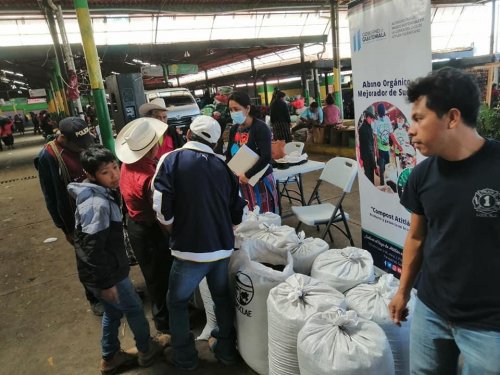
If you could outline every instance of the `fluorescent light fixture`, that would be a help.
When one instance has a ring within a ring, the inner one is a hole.
[[[112,70],[111,74],[119,75],[120,73],[113,71]]]
[[[451,59],[449,58],[437,58],[439,59],[434,59],[433,58],[432,63],[439,62],[443,62],[448,61]]]
[[[11,82],[22,85],[26,85],[26,83],[21,81],[14,80]]]
[[[15,73],[11,71],[5,70],[0,70],[5,73],[14,75]]]
[[[20,73],[14,73],[14,75],[22,77],[24,77],[24,75]]]

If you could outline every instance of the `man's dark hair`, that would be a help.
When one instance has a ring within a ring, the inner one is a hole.
[[[426,106],[440,117],[447,113],[450,109],[455,108],[459,110],[463,119],[464,123],[471,127],[475,127],[481,103],[480,99],[481,95],[477,82],[473,76],[458,69],[452,68],[444,68],[435,71],[426,76],[413,81],[408,84],[408,99],[412,103],[422,96],[426,96]]]
[[[116,156],[108,149],[101,145],[94,145],[83,151],[80,155],[80,161],[83,168],[86,172],[93,176],[94,176],[99,168],[104,164],[111,163],[117,161]]]
[[[314,101],[315,102],[311,102],[310,107],[313,108],[318,108],[318,103]]]
[[[325,101],[327,102],[325,103],[329,105],[334,104],[334,99],[332,95],[330,94],[328,94]]]

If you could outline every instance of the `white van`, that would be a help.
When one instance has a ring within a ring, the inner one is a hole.
[[[195,99],[188,89],[184,88],[166,88],[162,89],[145,91],[146,101],[149,102],[156,98],[160,98],[164,99],[167,108],[168,124],[181,128],[184,128],[184,132],[186,131],[194,118],[201,114],[200,110]]]

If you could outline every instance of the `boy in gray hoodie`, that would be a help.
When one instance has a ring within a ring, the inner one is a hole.
[[[69,193],[76,201],[75,224],[75,245],[79,278],[104,305],[104,314],[102,320],[103,333],[101,342],[102,348],[102,357],[100,368],[102,374],[109,374],[132,366],[138,362],[141,367],[150,366],[162,349],[150,336],[149,325],[145,317],[142,303],[129,278],[129,264],[124,245],[121,211],[119,205],[120,200],[117,190],[120,178],[120,170],[115,155],[103,147],[98,145],[81,152],[81,163],[88,179],[80,183],[69,183],[68,188]],[[138,354],[131,350],[126,352],[121,350],[118,335],[120,319],[125,315],[135,338]]]

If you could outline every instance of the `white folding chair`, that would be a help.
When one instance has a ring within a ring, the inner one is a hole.
[[[349,215],[343,210],[342,203],[347,193],[351,191],[352,186],[357,174],[357,165],[356,161],[348,158],[340,157],[336,157],[329,160],[320,176],[311,196],[306,206],[293,206],[292,211],[300,222],[296,228],[297,232],[302,224],[313,226],[327,225],[320,238],[325,239],[327,232],[333,243],[333,237],[330,228],[332,225],[341,231],[347,237],[350,242],[351,246],[355,246],[348,225]],[[327,203],[321,203],[319,195],[319,187],[324,182],[331,184],[343,190],[342,194],[335,204]],[[343,222],[345,230],[335,224],[335,223]],[[317,200],[318,204],[311,205],[312,201]]]
[[[278,192],[280,196],[279,199],[283,196],[287,197],[291,206],[293,200],[300,201],[301,196],[299,191],[300,191],[299,183],[298,179],[301,178],[298,176],[293,176],[286,179],[282,179],[276,181],[278,185],[282,185]],[[284,147],[285,154],[289,155],[293,152],[298,152],[301,156],[305,145],[304,142],[299,142],[293,141],[285,144],[285,149]],[[290,189],[286,186],[290,183],[296,183],[298,191]],[[291,196],[290,193],[293,193],[297,195],[297,197]]]

